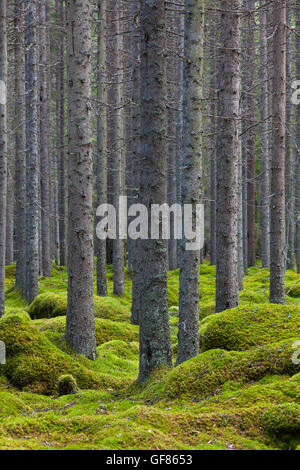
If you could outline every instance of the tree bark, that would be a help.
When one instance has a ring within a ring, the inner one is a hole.
[[[106,59],[106,0],[98,0],[98,55],[98,82],[97,95],[99,102],[97,121],[97,206],[107,203],[107,115],[106,109],[107,95]],[[106,240],[97,239],[96,245],[97,251],[97,296],[107,296],[107,290],[106,257]]]
[[[16,0],[15,3],[15,61],[15,121],[16,125],[15,140],[15,198],[16,208],[15,212],[16,218],[15,230],[16,250],[16,288],[20,290],[22,296],[26,297],[26,243],[23,242],[26,240],[26,180],[25,127],[25,50],[24,33],[25,19],[24,4]]]
[[[5,257],[6,235],[6,200],[7,178],[7,96],[7,31],[6,0],[0,1],[0,84],[1,88],[0,93],[0,317],[4,314],[5,306]]]
[[[300,273],[300,127],[298,124],[296,127],[296,153],[295,172],[296,176],[295,189],[295,196],[296,218],[296,254],[297,272]],[[300,80],[300,4],[299,0],[297,0],[295,9],[296,23],[296,70],[297,80]],[[299,104],[296,108],[296,123],[300,123],[300,107]]]
[[[68,0],[68,97],[69,119],[69,139],[68,152],[69,162],[68,247],[68,302],[66,328],[66,341],[79,353],[84,355],[93,361],[97,356],[96,347],[93,288],[93,188],[92,140],[91,125],[91,29],[91,2],[87,0]]]
[[[238,242],[237,238],[238,210],[238,178],[239,156],[239,143],[238,128],[241,75],[240,74],[240,49],[241,45],[240,36],[240,0],[233,0],[230,5],[230,10],[227,2],[223,1],[219,4],[221,8],[220,43],[220,52],[218,98],[218,113],[220,117],[218,121],[217,148],[216,160],[217,164],[217,213],[216,217],[217,233],[216,293],[216,312],[236,307],[239,303],[238,274]]]
[[[264,9],[265,0],[261,0],[260,4],[261,8],[260,13],[260,80],[261,84],[260,89],[260,112],[261,124],[260,128],[261,136],[261,215],[262,237],[262,267],[266,268],[270,266],[270,180],[269,175],[270,169],[269,158],[269,143],[268,106],[268,75],[267,71],[268,65],[267,36],[267,23],[266,12]]]
[[[143,168],[141,182],[141,201],[146,207],[150,215],[151,205],[167,203],[167,151],[166,70],[166,29],[165,6],[164,0],[142,0],[140,17],[141,31],[141,92],[141,159],[143,163]],[[168,296],[167,283],[168,261],[168,246],[167,241],[160,238],[155,240],[141,240],[141,259],[143,270],[141,274],[142,278],[140,322],[140,357],[139,382],[145,381],[155,369],[165,366],[171,367],[172,363],[171,357],[170,334],[168,312]]]
[[[184,75],[183,120],[183,166],[181,183],[182,187],[182,205],[187,204],[192,205],[194,222],[196,218],[196,206],[201,203],[202,184],[202,108],[201,104],[202,94],[203,52],[204,18],[203,2],[196,0],[186,0],[185,6]],[[200,276],[200,250],[186,250],[187,241],[184,236],[181,244],[180,267],[179,314],[178,349],[177,365],[199,354],[199,298]]]
[[[285,200],[286,222],[286,265],[287,269],[294,269],[295,265],[295,227],[294,182],[293,140],[293,119],[292,96],[292,65],[293,61],[292,56],[292,33],[291,29],[292,25],[292,9],[291,0],[287,0],[287,26],[286,31],[287,51],[286,74],[287,72],[286,83],[286,189]]]
[[[47,31],[48,27],[47,22],[46,8],[48,0],[40,0],[39,5],[39,28],[40,32],[39,37],[40,60],[39,64],[40,84],[40,169],[41,197],[41,231],[42,253],[42,275],[46,277],[51,277],[50,232],[50,172],[49,149],[49,115],[48,90],[49,86],[48,77],[48,59],[47,54],[48,50],[47,45]]]
[[[37,4],[36,0],[25,0],[26,12],[26,37],[25,41],[26,47],[26,268],[27,272],[26,291],[26,296],[28,303],[32,302],[38,294],[39,290],[38,282],[39,270],[39,179],[38,134],[38,82],[37,77],[38,67],[37,44]]]
[[[275,30],[273,41],[273,143],[271,167],[271,215],[270,238],[270,303],[285,304],[285,136],[286,114],[285,108],[286,104],[286,0],[277,0],[273,2],[273,26]]]

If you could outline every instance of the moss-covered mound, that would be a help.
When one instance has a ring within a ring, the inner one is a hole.
[[[256,306],[248,305],[209,316],[203,320],[200,326],[201,350],[203,351],[215,348],[240,351],[256,346],[263,345],[277,341],[299,336],[300,326],[300,307],[296,306],[282,306],[265,304]]]
[[[299,434],[300,439],[300,404],[296,403],[286,403],[284,404],[276,405],[267,410],[263,415],[261,421],[262,426],[266,429],[269,433],[277,435],[288,434]]]
[[[190,397],[194,399],[202,399],[213,395],[220,392],[224,384],[230,382],[240,385],[257,381],[268,375],[295,375],[299,370],[299,366],[293,364],[292,355],[294,351],[292,347],[294,340],[288,340],[285,342],[280,342],[243,352],[231,351],[230,352],[218,349],[207,351],[184,363],[169,373],[167,377],[161,394],[172,398],[179,397]]]
[[[32,319],[48,318],[52,318],[66,315],[67,307],[67,294],[56,294],[51,292],[47,292],[39,295],[29,307],[28,311]],[[128,321],[130,318],[130,304],[121,299],[111,296],[103,298],[95,296],[94,302],[95,308],[95,316],[101,318],[106,318],[118,321]]]
[[[121,385],[115,378],[104,374],[99,374],[83,366],[71,356],[65,354],[51,343],[33,324],[27,316],[22,314],[11,314],[3,317],[0,321],[0,340],[4,341],[6,345],[7,357],[7,364],[1,367],[0,375],[5,375],[14,386],[43,394],[50,394],[56,392],[57,382],[59,377],[64,374],[71,374],[75,377],[80,388],[85,389],[91,389],[111,386],[116,387]]]
[[[97,346],[113,340],[121,340],[126,342],[138,341],[138,327],[124,322],[118,322],[106,319],[99,318],[95,318],[96,336]],[[65,317],[55,317],[57,318],[33,320],[33,325],[46,335],[49,340],[55,344],[59,344],[59,340],[64,337],[65,331],[66,321]]]

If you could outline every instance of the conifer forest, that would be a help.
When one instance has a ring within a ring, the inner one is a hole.
[[[101,450],[105,464],[143,468],[143,451],[150,451],[148,462],[152,465],[190,466],[200,451],[259,450],[300,450],[300,0],[0,0],[0,450]]]

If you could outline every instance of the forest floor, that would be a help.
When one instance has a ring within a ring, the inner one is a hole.
[[[130,324],[130,301],[131,283],[130,276],[126,272],[126,289],[123,298],[112,296],[112,271],[109,267],[109,297],[103,298],[95,297],[95,306],[98,354],[97,360],[92,362],[74,353],[64,342],[67,280],[67,271],[54,266],[52,279],[40,278],[40,295],[31,306],[26,305],[14,288],[15,265],[6,268],[7,305],[6,313],[0,321],[0,340],[5,341],[7,349],[7,364],[0,367],[0,449],[105,449],[110,450],[157,449],[300,449],[300,366],[295,364],[297,357],[296,342],[300,340],[300,276],[292,271],[287,271],[286,284],[288,293],[286,306],[268,305],[269,270],[252,267],[245,279],[239,308],[214,315],[215,268],[205,263],[201,268],[201,300],[200,317],[201,355],[171,370],[160,370],[141,388],[136,382],[138,371],[138,328]],[[172,345],[175,361],[177,341],[179,272],[169,272],[169,298]],[[77,380],[78,388],[77,393],[59,397],[57,391],[58,378],[69,373]]]

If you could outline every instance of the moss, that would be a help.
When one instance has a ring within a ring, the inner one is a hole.
[[[262,345],[289,338],[296,337],[300,329],[300,308],[297,306],[284,306],[271,305],[244,306],[212,315],[204,319],[200,326],[200,331],[201,349],[203,351],[215,348],[220,348],[228,350],[244,350],[258,345]]]
[[[98,318],[95,318],[96,336],[97,346],[116,339],[129,342],[138,340],[138,327],[124,322],[117,322],[110,320]],[[65,326],[66,322],[65,317],[58,317],[56,318],[35,320],[33,323],[38,330],[44,333],[50,341],[57,345],[60,344],[60,339],[65,335]]]
[[[284,404],[276,405],[267,410],[263,415],[261,419],[261,424],[269,433],[278,435],[287,434],[300,434],[300,404],[294,403],[286,403]]]
[[[234,383],[238,386],[258,380],[268,375],[294,375],[297,371],[297,366],[293,364],[291,359],[293,352],[292,345],[294,340],[288,340],[284,343],[276,343],[262,347],[243,352],[228,351],[217,349],[205,352],[194,358],[184,363],[172,371],[166,378],[161,394],[171,398],[187,396],[196,399],[202,399],[219,393],[224,385],[229,382]]]
[[[80,388],[84,389],[89,388],[98,388],[110,386],[116,387],[121,385],[117,380],[104,374],[98,374],[81,365],[77,360],[65,354],[56,347],[40,332],[35,328],[30,320],[23,315],[19,314],[4,316],[0,321],[0,340],[4,341],[6,345],[7,357],[7,364],[1,367],[2,375],[6,376],[14,386],[21,388],[44,394],[50,394],[55,392],[58,378],[63,374],[72,374],[76,379]]]
[[[51,292],[47,292],[39,295],[30,306],[28,310],[32,319],[48,318],[52,318],[66,315],[67,307],[67,296],[64,294],[55,294]],[[95,296],[94,302],[95,308],[95,316],[101,318],[107,318],[122,321],[129,320],[130,316],[130,307],[122,303],[118,298],[110,297],[102,298]]]
[[[58,390],[58,395],[61,396],[75,394],[78,390],[78,388],[76,380],[73,376],[69,374],[70,375],[63,375],[59,377],[58,382],[57,388]]]

